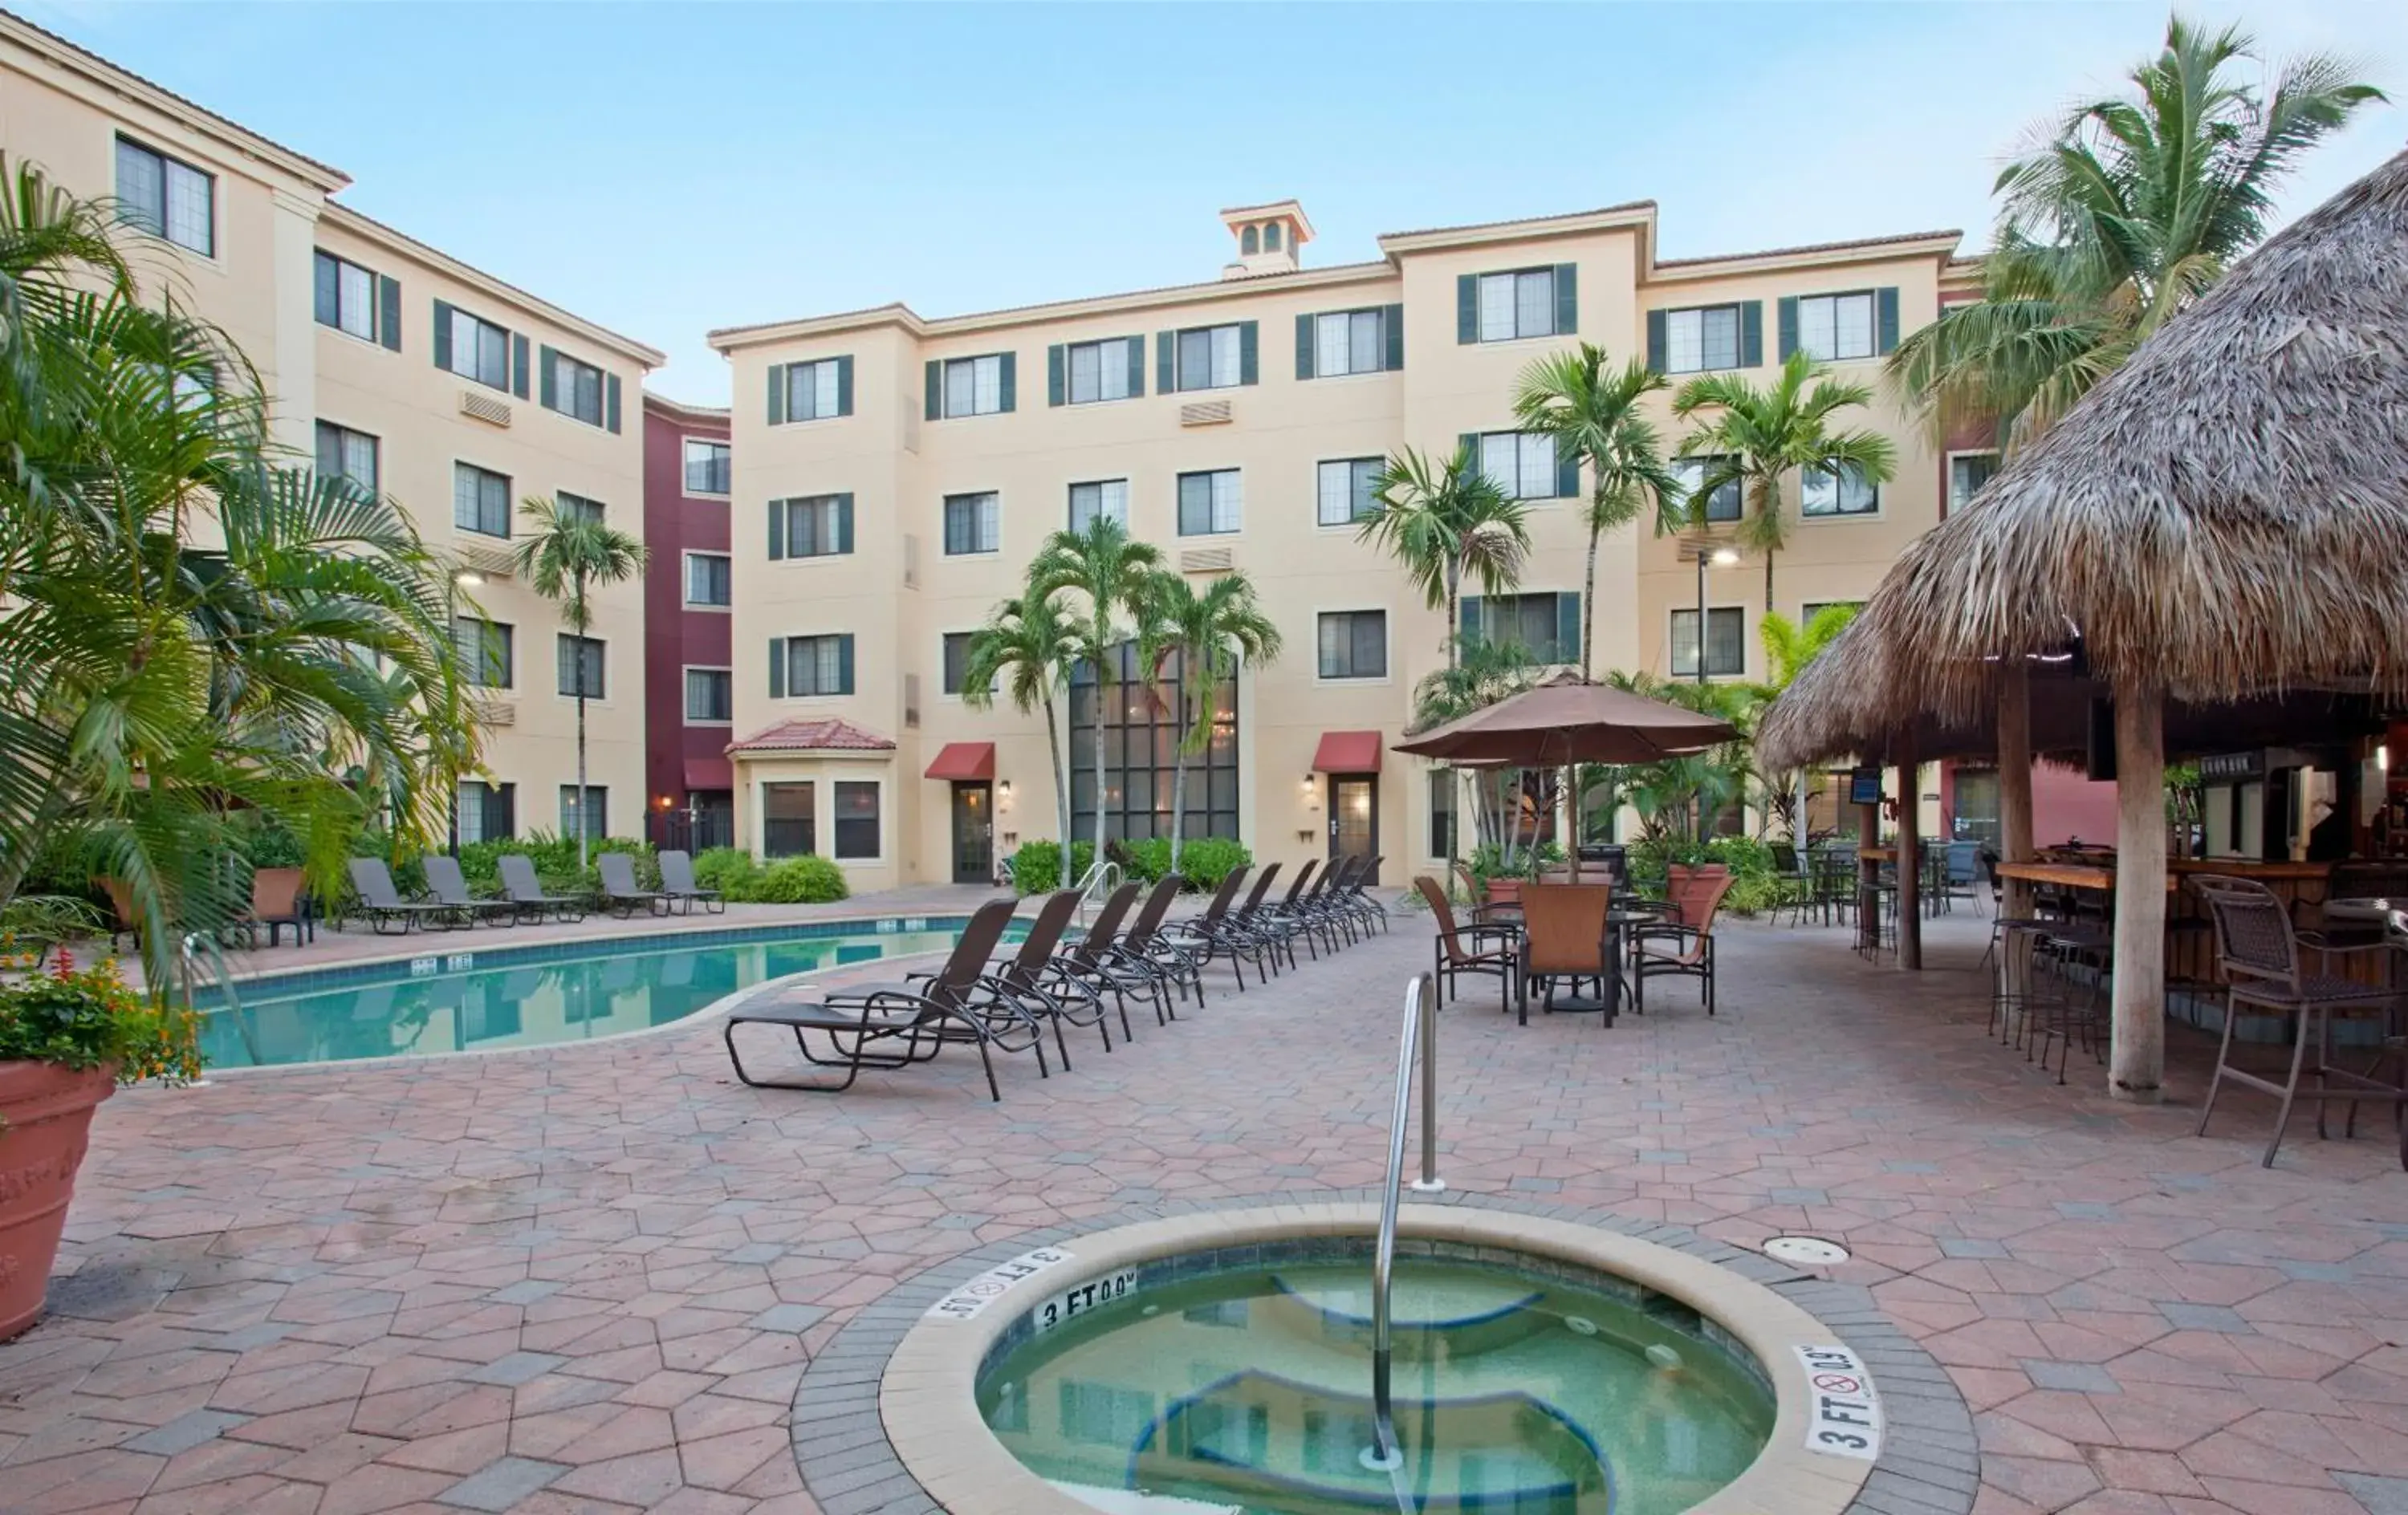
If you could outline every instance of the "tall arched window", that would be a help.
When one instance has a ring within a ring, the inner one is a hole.
[[[1263,245],[1266,251],[1274,252],[1281,250],[1283,235],[1280,223],[1272,222],[1265,225]]]
[[[1152,684],[1140,679],[1132,644],[1123,643],[1113,650],[1115,673],[1110,699],[1101,701],[1105,740],[1103,780],[1107,836],[1117,840],[1168,836],[1179,746],[1182,736],[1194,729],[1199,704],[1181,676],[1179,657],[1173,652],[1155,671]],[[1210,736],[1203,750],[1188,756],[1184,817],[1186,836],[1237,837],[1239,808],[1237,683],[1234,676],[1218,680],[1211,698]],[[1082,663],[1073,672],[1069,696],[1073,837],[1093,840],[1096,778],[1095,735],[1099,702],[1093,669]]]
[[[1259,250],[1259,241],[1258,229],[1250,223],[1241,230],[1241,255],[1254,255]]]

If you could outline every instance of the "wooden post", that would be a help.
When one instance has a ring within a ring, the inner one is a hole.
[[[1898,959],[1900,968],[1918,970],[1922,967],[1920,932],[1921,909],[1921,879],[1919,765],[1911,736],[1901,738],[1895,748],[1899,810],[1896,873],[1898,883]]]
[[[2114,694],[2118,816],[2112,1036],[2109,1090],[2113,1097],[2154,1104],[2160,1098],[2164,1061],[2164,946],[2168,868],[2163,790],[2164,752],[2161,691],[2119,689]]]
[[[2001,674],[1998,727],[1998,779],[2000,790],[2002,862],[2028,863],[2033,856],[2032,758],[2030,745],[2028,670],[2020,661],[2011,663]],[[2005,917],[2029,919],[2032,909],[2032,891],[2028,881],[2005,879],[2000,910]]]

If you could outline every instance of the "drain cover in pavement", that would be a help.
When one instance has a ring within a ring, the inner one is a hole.
[[[1848,1261],[1851,1255],[1844,1247],[1825,1238],[1803,1236],[1777,1236],[1764,1243],[1761,1250],[1768,1257],[1799,1266],[1828,1266]]]

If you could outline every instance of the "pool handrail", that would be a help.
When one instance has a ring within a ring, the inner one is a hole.
[[[1387,1180],[1383,1193],[1381,1221],[1373,1256],[1373,1370],[1374,1445],[1366,1458],[1367,1466],[1392,1469],[1401,1465],[1393,1422],[1392,1284],[1409,1111],[1417,1054],[1422,1076],[1420,1178],[1412,1184],[1416,1193],[1436,1193],[1445,1188],[1437,1172],[1436,1105],[1437,1077],[1435,1055],[1437,999],[1433,976],[1426,971],[1408,981],[1389,1141]]]

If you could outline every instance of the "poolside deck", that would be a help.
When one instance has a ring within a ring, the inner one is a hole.
[[[731,1080],[714,1026],[494,1056],[241,1076],[199,1090],[123,1092],[101,1109],[48,1322],[0,1351],[0,1505],[22,1511],[665,1511],[684,1515],[812,1512],[790,1448],[786,1416],[806,1361],[895,1280],[986,1242],[1166,1198],[1216,1199],[1378,1181],[1401,984],[1429,959],[1427,917],[1406,915],[1392,936],[1240,995],[1218,973],[1206,1008],[1110,1056],[1073,1046],[1079,1071],[1039,1082],[1033,1066],[1008,1066],[997,1108],[964,1056],[834,1096],[745,1090]],[[2148,1109],[2108,1102],[2095,1078],[2063,1089],[1985,1036],[1978,918],[1930,923],[1931,971],[1912,978],[1857,961],[1842,930],[1730,929],[1717,1019],[1675,984],[1647,1018],[1511,1024],[1474,986],[1440,1023],[1444,1174],[1455,1187],[1687,1225],[1741,1246],[1789,1230],[1841,1238],[1856,1255],[1834,1276],[1861,1284],[1944,1365],[1974,1412],[1984,1455],[1978,1515],[2359,1515],[2408,1509],[2408,1189],[2387,1132],[2320,1144],[2303,1123],[2271,1174],[2256,1167],[2270,1104],[2232,1095],[2209,1139],[2191,1137],[2207,1044],[2172,1030],[2173,1103]]]

